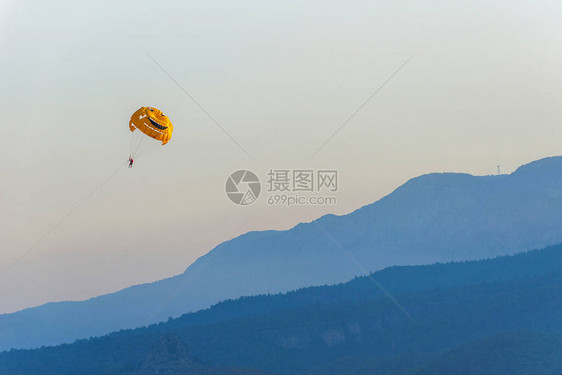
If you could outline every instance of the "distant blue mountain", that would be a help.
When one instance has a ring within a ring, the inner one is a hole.
[[[351,279],[365,270],[374,271],[393,265],[411,265],[484,258],[513,253],[562,242],[562,157],[551,157],[522,166],[510,175],[486,176],[446,173],[433,173],[412,179],[381,200],[343,216],[327,215],[311,223],[302,223],[287,231],[251,232],[221,244],[191,265],[183,274],[153,283],[134,286],[115,293],[80,302],[51,303],[11,314],[0,315],[0,350],[51,345],[104,334],[119,329],[136,327],[207,307],[222,300],[248,295],[282,292],[308,286],[339,283]]]
[[[280,375],[467,375],[559,375],[562,366],[562,244],[543,249],[485,260],[418,266],[393,267],[337,285],[310,287],[282,294],[247,297],[222,302],[210,308],[146,327],[116,332],[104,336],[53,347],[0,353],[0,374],[21,375],[56,375],[65,374],[100,375],[189,374],[193,375],[234,374],[238,373],[247,375],[263,371]],[[399,309],[377,286],[374,280],[382,284],[404,309]],[[227,366],[228,370],[216,366]]]

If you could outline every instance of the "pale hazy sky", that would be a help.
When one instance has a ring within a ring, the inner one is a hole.
[[[284,229],[312,218],[301,208],[268,207],[264,201],[242,208],[229,203],[223,191],[226,178],[234,169],[249,168],[263,178],[269,168],[338,168],[341,181],[337,207],[312,207],[314,218],[328,212],[343,214],[382,197],[413,176],[434,171],[456,171],[477,174],[494,174],[499,163],[504,173],[534,159],[562,153],[561,103],[562,3],[557,0],[521,1],[281,1],[19,1],[0,0],[0,105],[2,134],[0,141],[0,274],[119,166],[128,157],[128,118],[139,106],[154,106],[163,110],[176,126],[171,143],[137,160],[134,170],[123,169],[0,280],[0,313],[57,300],[82,299],[183,272],[191,262],[231,236],[252,214],[256,216],[241,230]],[[150,53],[258,162],[251,161],[145,54]],[[306,159],[412,54],[412,60],[307,164]]]

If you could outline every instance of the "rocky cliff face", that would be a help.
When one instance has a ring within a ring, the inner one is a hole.
[[[174,334],[170,334],[163,337],[157,341],[146,355],[138,375],[159,374],[164,375],[187,374],[192,374],[196,368],[201,366],[189,358],[188,353],[188,349],[179,336]]]
[[[178,335],[174,334],[169,334],[160,338],[147,353],[143,361],[140,369],[133,374],[136,375],[266,375],[271,374],[256,370],[243,368],[208,366],[191,357],[188,348]]]

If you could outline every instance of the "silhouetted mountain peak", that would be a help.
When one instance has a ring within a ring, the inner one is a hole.
[[[562,242],[562,157],[551,157],[528,164],[508,175],[474,176],[462,173],[433,173],[413,178],[390,194],[374,203],[342,216],[327,215],[311,223],[300,224],[289,230],[251,232],[224,242],[192,264],[183,274],[153,283],[128,288],[119,292],[82,302],[70,302],[51,304],[28,310],[0,316],[0,350],[15,347],[29,347],[66,342],[123,328],[131,328],[146,324],[148,317],[155,322],[207,307],[222,300],[258,294],[282,292],[307,286],[345,282],[357,275],[395,265],[415,265],[484,258],[542,247]],[[155,305],[161,307],[155,315]]]
[[[438,193],[452,189],[458,188],[465,189],[478,181],[478,176],[464,173],[452,173],[435,173],[425,174],[411,179],[397,189],[390,195],[387,197],[392,197],[395,195],[401,196],[403,193],[421,195],[430,193]]]
[[[562,156],[552,156],[530,162],[521,166],[514,171],[513,174],[532,173],[539,173],[537,172],[546,173],[562,173]]]
[[[531,162],[520,167],[512,173],[512,176],[522,183],[536,185],[544,185],[544,187],[552,187],[554,186],[562,188],[562,156],[554,156]]]

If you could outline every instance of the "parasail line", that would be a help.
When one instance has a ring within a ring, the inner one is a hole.
[[[373,277],[372,273],[367,270],[357,259],[353,254],[349,251],[338,241],[316,220],[312,219],[312,215],[308,214],[311,216],[312,221],[321,232],[338,248],[351,260],[359,267],[362,271],[377,287],[398,309],[412,321],[415,321],[411,314],[387,291],[380,282]]]
[[[230,134],[201,104],[190,94],[180,85],[178,81],[173,78],[150,54],[146,53],[149,58],[172,80],[179,89],[183,91],[186,96],[198,107],[199,107],[202,112],[229,138],[237,145],[239,149],[243,151],[249,158],[257,164],[259,164],[244,147],[241,146],[239,142],[234,139]]]
[[[148,326],[151,322],[161,311],[164,307],[178,295],[181,290],[187,286],[194,276],[198,274],[201,269],[203,269],[218,252],[215,246],[215,249],[200,257],[195,261],[201,259],[201,265],[196,270],[189,274],[185,276],[185,280],[174,290],[169,294],[166,298],[152,313],[146,321],[145,325]],[[224,243],[229,241],[235,237],[256,215],[254,212],[243,224],[238,227]],[[187,271],[187,269],[184,273],[179,275],[180,277],[184,275]]]
[[[344,121],[340,127],[335,130],[316,150],[306,161],[307,163],[316,156],[316,155],[333,137],[355,117],[376,95],[401,71],[403,67],[405,67],[414,56],[415,55],[411,55],[407,60],[394,71],[373,93]]]
[[[0,280],[16,265],[24,258],[44,240],[52,233],[77,210],[90,198],[104,186],[110,179],[116,175],[127,162],[123,164],[117,169],[113,172],[99,185],[81,201],[75,206],[63,217],[30,247],[18,258],[0,274]]]

